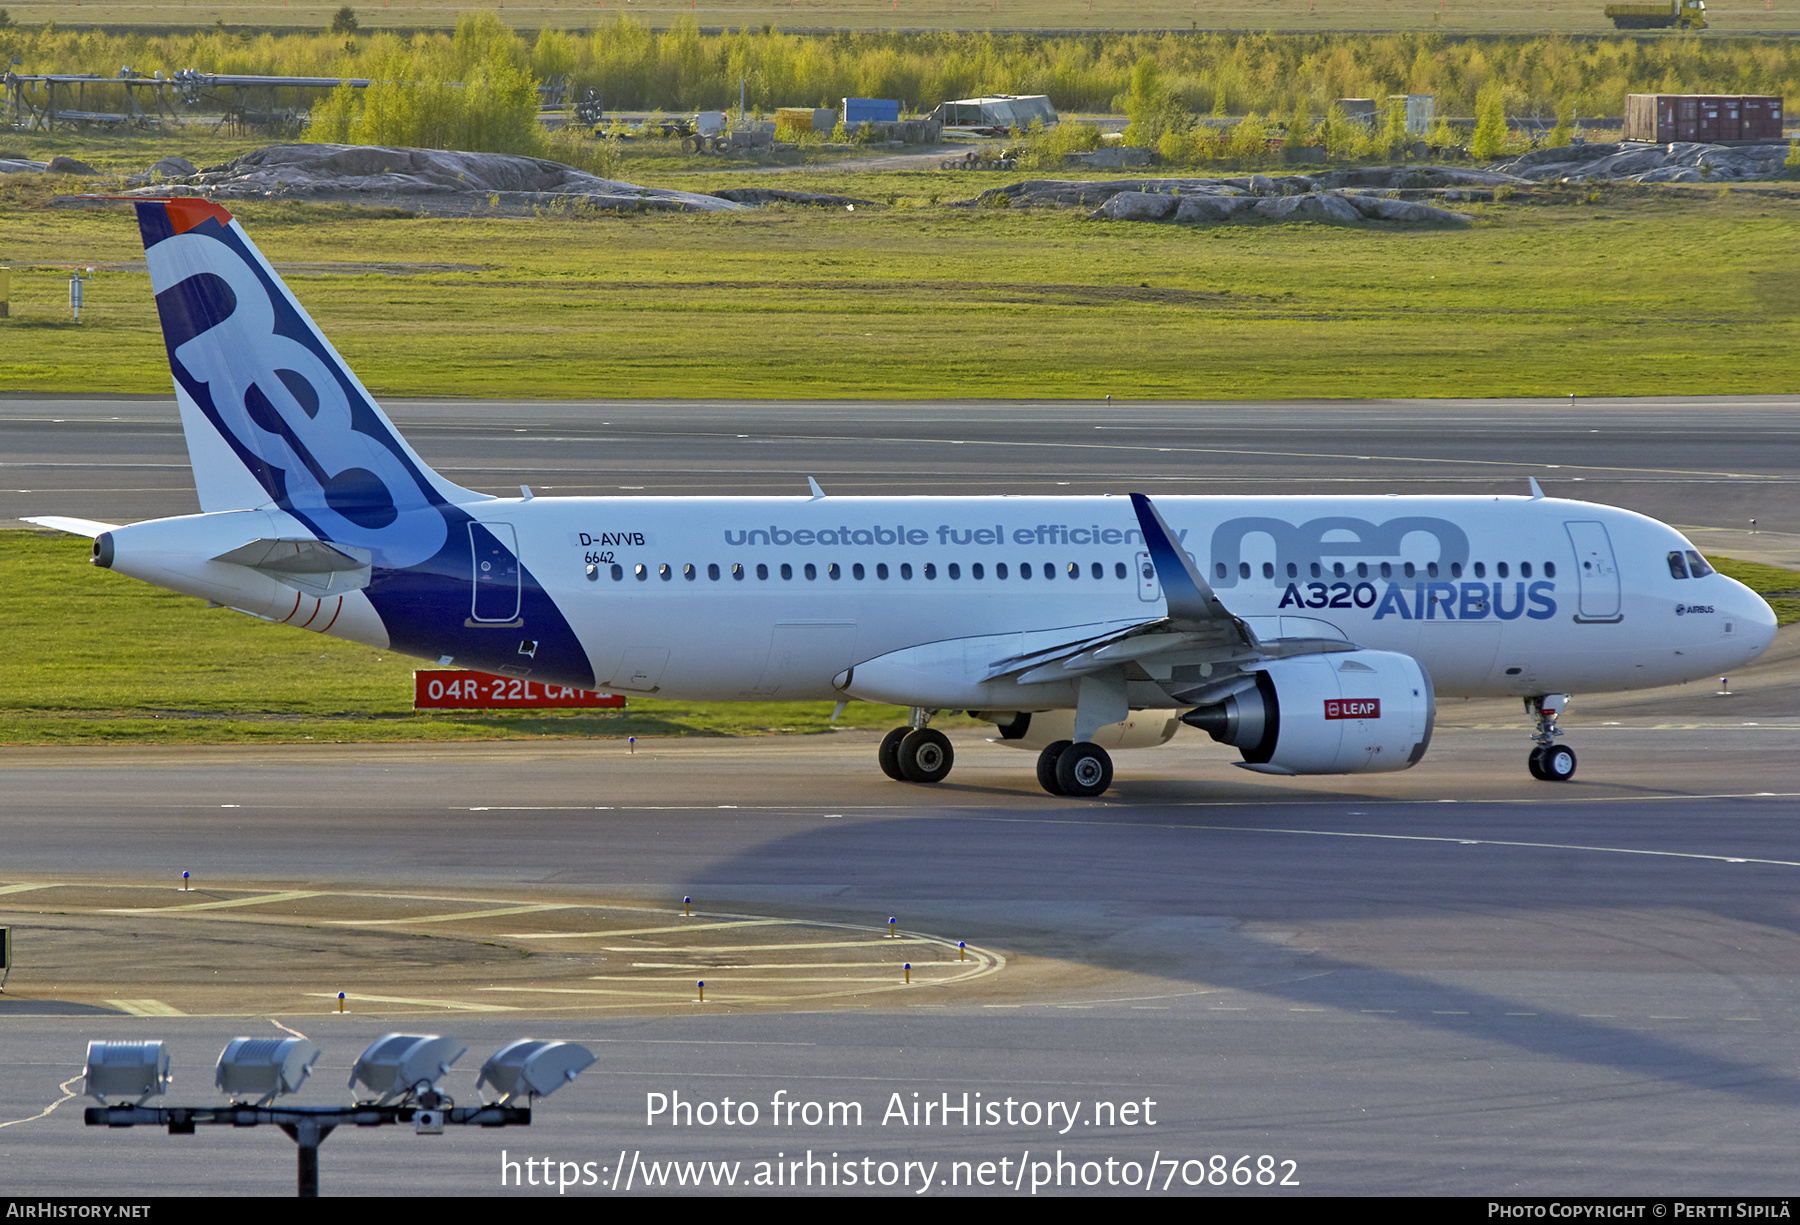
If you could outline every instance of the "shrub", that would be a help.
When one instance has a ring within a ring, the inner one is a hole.
[[[1496,83],[1481,91],[1477,112],[1477,121],[1470,147],[1472,155],[1479,159],[1494,159],[1505,151],[1507,138],[1503,91]]]

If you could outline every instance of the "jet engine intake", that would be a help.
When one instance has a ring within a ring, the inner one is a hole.
[[[1435,718],[1435,696],[1429,676],[1415,658],[1398,653],[1364,650],[1294,657],[1253,665],[1255,685],[1186,713],[1181,720],[1240,750],[1244,768],[1266,773],[1293,775],[1398,771],[1416,764],[1427,751]]]

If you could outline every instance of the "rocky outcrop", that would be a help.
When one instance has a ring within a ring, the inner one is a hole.
[[[1368,220],[1420,224],[1467,224],[1470,217],[1420,202],[1393,198],[1366,190],[1310,191],[1285,190],[1293,185],[1291,180],[1272,180],[1253,175],[1246,190],[1230,185],[1208,189],[1190,184],[1187,190],[1117,192],[1089,215],[1096,219],[1206,224],[1241,219],[1258,218],[1277,221],[1308,221],[1332,224],[1357,224]]]
[[[1071,207],[1102,208],[1117,195],[1128,193],[1268,197],[1367,192],[1394,193],[1411,199],[1491,199],[1494,188],[1530,184],[1531,180],[1503,171],[1429,165],[1421,166],[1358,167],[1317,173],[1274,176],[1260,174],[1218,178],[1139,178],[1093,181],[1047,179],[1027,180],[985,192],[964,206],[993,206],[1003,197],[1009,207]]]
[[[578,206],[619,211],[723,211],[744,208],[742,204],[705,194],[650,188],[602,178],[560,163],[512,155],[373,146],[299,144],[266,146],[227,163],[175,179],[180,188],[215,199],[298,199],[400,204],[431,212],[522,211],[549,206]],[[147,184],[127,191],[126,195],[155,195],[171,188]]]
[[[1734,182],[1779,179],[1787,176],[1788,143],[1727,146],[1678,141],[1670,144],[1610,143],[1565,146],[1536,150],[1493,168],[1535,183],[1633,182],[1648,183]]]

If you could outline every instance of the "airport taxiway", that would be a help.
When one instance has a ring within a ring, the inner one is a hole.
[[[1034,785],[1031,756],[956,732],[957,770],[935,789],[890,783],[873,768],[874,735],[570,744],[0,749],[1,922],[13,925],[19,964],[0,999],[0,1156],[13,1194],[290,1193],[293,1146],[271,1130],[202,1129],[196,1136],[83,1128],[78,1074],[88,1038],[167,1038],[176,1053],[175,1102],[212,1102],[211,1061],[232,1035],[307,1033],[326,1053],[298,1102],[340,1102],[350,1059],[389,1029],[457,1034],[472,1046],[448,1084],[466,1102],[485,1053],[524,1034],[585,1041],[601,1060],[518,1132],[340,1131],[320,1149],[324,1193],[559,1193],[501,1186],[506,1160],[549,1159],[578,1176],[568,1195],[643,1191],[650,1161],[787,1161],[856,1162],[939,1162],[930,1190],[1022,1194],[1066,1159],[1085,1193],[1118,1193],[1126,1163],[1177,1160],[1159,1193],[1280,1192],[1290,1170],[1300,1193],[1779,1195],[1787,1190],[1800,1077],[1800,775],[1800,649],[1785,635],[1768,659],[1731,679],[1606,698],[1579,695],[1567,723],[1582,769],[1567,786],[1527,778],[1525,723],[1509,703],[1446,703],[1426,762],[1400,775],[1305,779],[1252,776],[1194,732],[1163,749],[1119,754],[1118,785],[1099,802],[1049,798]],[[839,492],[1070,491],[1297,492],[1325,487],[1510,492],[1532,474],[1550,491],[1627,504],[1781,561],[1800,536],[1793,401],[1665,401],[1606,404],[1131,406],[806,405],[568,406],[399,403],[393,413],[425,456],[476,487],[554,492],[786,492],[810,474]],[[0,401],[1,512],[127,519],[194,510],[184,451],[166,402]],[[1072,1103],[1073,1122],[919,1126],[890,1112],[967,1093],[984,1102]],[[645,1116],[653,1094],[759,1104],[755,1124],[674,1126]],[[772,1124],[776,1099],[861,1104],[862,1124]],[[1274,1185],[1209,1185],[1213,1156],[1274,1160]],[[989,1186],[953,1186],[954,1162],[994,1162]],[[974,975],[944,965],[963,942],[985,960]]]

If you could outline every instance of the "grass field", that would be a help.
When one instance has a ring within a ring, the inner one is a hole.
[[[376,394],[566,397],[770,397],[1279,398],[1792,393],[1800,388],[1792,356],[1800,336],[1800,194],[1791,186],[1680,191],[1584,187],[1477,207],[1472,228],[1428,229],[1261,224],[1198,228],[1086,221],[1080,212],[947,207],[948,202],[1015,177],[932,172],[723,172],[696,159],[642,177],[693,190],[753,182],[875,198],[875,210],[770,209],[746,213],[502,219],[385,219],[354,208],[268,203],[238,209],[247,229]],[[136,228],[125,211],[45,209],[41,175],[0,178],[0,265],[12,266],[12,318],[0,322],[0,386],[14,392],[167,393],[169,379]],[[68,268],[100,266],[78,326],[67,311]]]
[[[590,29],[621,11],[654,28],[665,28],[687,16],[705,28],[773,25],[780,29],[1133,30],[1359,31],[1438,30],[1448,33],[1611,33],[1602,0],[1548,0],[1502,3],[1414,0],[1356,3],[1351,0],[1237,0],[1228,6],[1185,0],[793,0],[787,5],[761,0],[686,5],[615,0],[602,5],[585,0],[500,4],[497,11],[517,29]],[[273,30],[327,28],[340,5],[327,3],[286,4],[273,0],[247,4],[117,3],[68,0],[10,0],[5,7],[20,24],[56,23],[68,27],[195,27],[215,24]],[[1712,0],[1707,12],[1712,34],[1777,34],[1800,29],[1800,9],[1790,0],[1742,3]],[[354,6],[362,29],[446,29],[463,14],[487,10],[496,5],[404,2],[376,5],[365,2]]]
[[[0,530],[0,607],[15,647],[0,692],[0,744],[117,743],[329,742],[760,734],[827,731],[830,703],[688,703],[631,698],[626,711],[413,712],[411,671],[422,662],[267,623],[95,568],[87,562],[88,541],[59,534]],[[890,728],[906,720],[896,709],[853,702],[836,726]]]
[[[267,623],[89,566],[85,539],[30,531],[0,531],[0,615],[12,635],[6,682],[0,689],[0,744],[337,742],[819,733],[831,727],[827,703],[688,703],[631,698],[626,712],[413,712],[410,673],[419,661]],[[1800,589],[1798,572],[1713,557],[1716,568],[1764,592]],[[905,721],[896,708],[853,703],[836,726],[886,728]],[[1773,600],[1784,625],[1800,619],[1800,598]],[[938,726],[973,725],[949,711]]]

